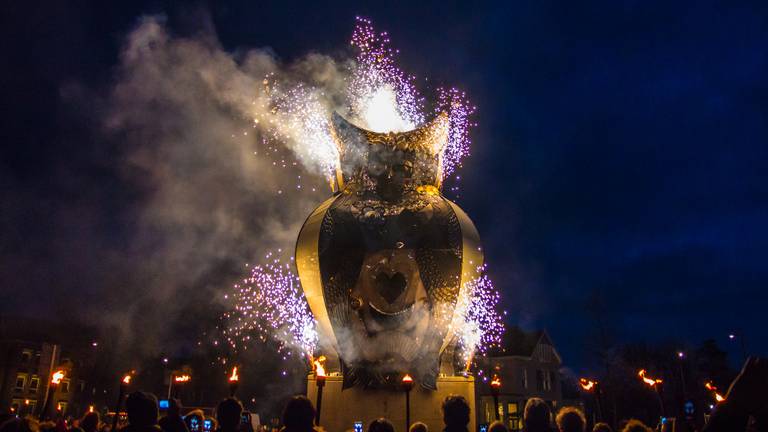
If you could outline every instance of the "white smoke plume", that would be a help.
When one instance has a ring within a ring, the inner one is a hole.
[[[127,340],[140,333],[140,345],[131,347],[148,353],[166,351],[172,329],[157,323],[216,318],[222,306],[216,305],[239,275],[245,274],[244,264],[259,259],[270,250],[291,253],[300,225],[313,208],[330,194],[324,176],[327,172],[328,147],[320,130],[316,137],[308,134],[301,117],[275,109],[275,105],[297,96],[322,108],[325,114],[339,108],[349,65],[319,54],[310,54],[291,64],[281,64],[267,49],[233,53],[225,51],[212,33],[192,38],[173,37],[160,17],[146,17],[126,38],[103,122],[108,139],[117,141],[124,157],[121,167],[123,177],[141,191],[136,204],[135,236],[127,247],[127,259],[134,260],[136,269],[124,291],[116,294],[118,306],[109,319],[121,328]]]

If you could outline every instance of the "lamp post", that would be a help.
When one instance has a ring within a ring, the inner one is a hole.
[[[124,396],[130,383],[132,377],[130,374],[126,374],[122,379],[119,386],[119,391],[118,396],[115,407],[114,412],[111,431],[117,431],[119,416],[120,409],[122,402]]]
[[[414,383],[413,378],[407,373],[402,379],[401,386],[405,394],[405,430],[409,430],[410,426],[410,391],[412,390]]]
[[[495,374],[494,375],[490,383],[490,387],[493,398],[494,406],[494,410],[495,420],[500,420],[499,407],[499,397],[500,389],[502,384],[499,376]]]
[[[228,379],[230,393],[230,397],[234,397],[239,386],[239,382],[238,367],[234,366],[231,374]]]

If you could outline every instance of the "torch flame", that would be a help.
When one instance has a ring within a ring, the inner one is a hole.
[[[124,384],[130,384],[130,382],[132,378],[130,374],[127,374],[123,377],[122,382]]]
[[[238,368],[237,366],[234,366],[232,370],[232,374],[230,375],[229,380],[231,382],[235,382],[239,381]]]
[[[180,383],[187,382],[191,380],[191,378],[190,376],[185,374],[186,375],[175,376],[174,379],[175,382]]]
[[[490,384],[491,387],[501,387],[502,384],[501,381],[500,377],[496,374],[494,374]]]
[[[660,379],[654,379],[646,376],[647,373],[645,369],[641,369],[638,373],[638,375],[643,381],[643,382],[651,387],[655,387],[656,385],[660,384],[664,381]]]
[[[323,364],[327,358],[323,355],[321,355],[313,362],[315,367],[315,375],[318,377],[325,377],[326,373]]]
[[[723,402],[726,398],[717,392],[717,387],[713,385],[710,381],[706,381],[708,382],[705,382],[705,388],[713,393],[713,395],[718,403]]]
[[[92,405],[90,405],[88,411],[89,413],[93,413],[94,411],[94,406]]]
[[[52,375],[52,379],[51,382],[58,385],[64,377],[65,375],[63,370],[58,370]]]
[[[402,382],[405,383],[411,383],[413,382],[413,378],[408,374],[407,374],[402,378]]]
[[[580,377],[579,382],[582,388],[586,391],[590,391],[594,389],[595,385],[597,385],[597,381],[590,380],[585,378],[581,378]]]

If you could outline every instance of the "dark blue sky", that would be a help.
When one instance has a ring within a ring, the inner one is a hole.
[[[85,252],[83,268],[49,273],[31,266],[68,261],[67,251],[49,244],[78,234],[66,226],[73,216],[98,219],[104,228],[81,239],[80,247],[96,251],[105,244],[117,244],[132,231],[123,218],[111,216],[136,199],[111,171],[110,154],[96,144],[89,122],[74,123],[61,100],[61,89],[71,82],[83,82],[96,89],[110,86],[123,38],[143,14],[167,13],[169,27],[179,35],[198,33],[201,15],[209,14],[224,48],[269,47],[286,61],[312,50],[333,54],[345,49],[355,14],[371,17],[378,29],[389,30],[405,70],[434,81],[460,84],[479,107],[471,157],[464,162],[460,203],[480,229],[493,278],[502,291],[511,322],[530,328],[547,327],[568,363],[589,368],[595,333],[594,298],[602,299],[601,313],[619,341],[678,341],[691,346],[710,336],[727,344],[727,333],[743,328],[750,351],[768,354],[768,326],[765,317],[768,281],[768,77],[768,2],[674,2],[660,1],[544,2],[335,2],[219,2],[189,6],[137,1],[122,5],[100,2],[26,3],[2,18],[3,92],[0,195],[2,199],[0,285],[10,298],[19,290],[42,292],[67,287],[67,292],[106,295],[88,283],[89,260],[99,260],[98,252]],[[33,300],[50,308],[39,295]]]

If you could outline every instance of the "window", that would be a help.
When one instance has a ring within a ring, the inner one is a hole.
[[[27,374],[21,373],[17,374],[15,389],[16,391],[20,391],[24,389],[26,382]]]
[[[29,389],[30,392],[35,392],[38,390],[39,382],[39,377],[38,377],[34,375],[30,378]]]
[[[65,379],[61,381],[60,392],[64,394],[68,393],[69,392],[70,382],[69,380]]]
[[[519,406],[517,402],[512,402],[507,405],[508,416],[507,425],[511,431],[518,431],[522,429],[522,417],[519,411]]]
[[[522,385],[524,389],[528,389],[528,376],[527,369],[523,367],[521,375],[522,377]]]
[[[59,401],[57,405],[57,410],[61,412],[62,414],[66,413],[68,402],[66,401]]]
[[[31,359],[33,354],[32,350],[26,349],[25,348],[22,352],[21,357],[21,362],[24,363],[28,363]]]
[[[550,371],[544,371],[543,376],[543,386],[545,391],[550,391],[552,388],[552,372]]]

